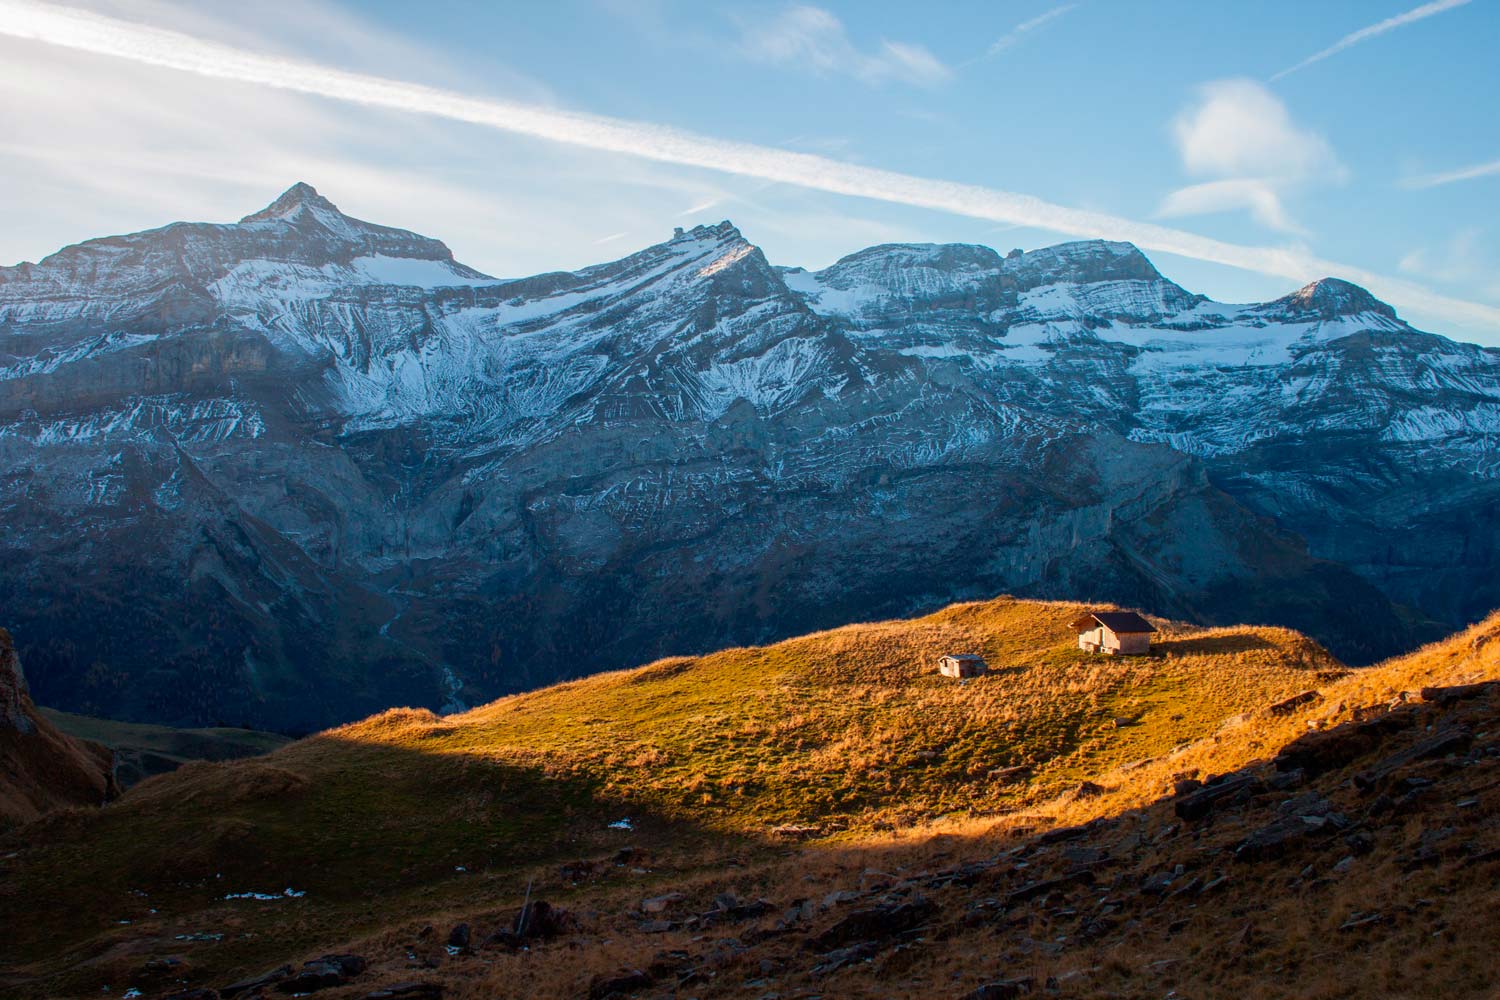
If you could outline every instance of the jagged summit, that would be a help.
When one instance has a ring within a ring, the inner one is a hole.
[[[275,220],[291,221],[304,211],[325,212],[341,216],[343,215],[333,203],[321,195],[309,184],[299,181],[290,187],[264,209],[246,216],[240,220],[241,224]]]
[[[318,246],[321,252],[335,257],[351,253],[452,262],[452,252],[440,241],[405,230],[360,220],[346,214],[309,184],[298,181],[265,208],[241,219],[240,226],[264,230],[267,223],[278,224],[269,228],[278,233],[283,233],[283,226],[291,226],[298,234],[299,242]],[[464,280],[485,277],[479,273],[455,264]]]
[[[1394,308],[1378,299],[1366,289],[1342,279],[1327,277],[1311,283],[1271,304],[1293,312],[1312,314],[1323,320],[1369,313],[1381,315],[1394,320],[1397,316]]]
[[[674,231],[673,240],[684,239],[744,239],[743,234],[733,222],[727,219],[713,225],[699,225],[687,230],[678,229]]]

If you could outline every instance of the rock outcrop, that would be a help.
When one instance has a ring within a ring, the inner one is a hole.
[[[63,734],[37,712],[27,692],[27,686],[10,632],[0,628],[0,827],[32,820],[52,809],[72,805],[99,805],[118,793],[112,772],[113,753],[104,747]]]
[[[0,731],[8,731],[23,735],[33,732],[36,726],[31,717],[28,685],[12,640],[8,631],[0,629]]]

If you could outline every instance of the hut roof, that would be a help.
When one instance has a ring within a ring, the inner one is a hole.
[[[1122,612],[1100,611],[1086,613],[1073,620],[1071,626],[1080,631],[1092,628],[1096,624],[1101,625],[1118,634],[1143,633],[1151,633],[1158,630],[1136,612]]]
[[[982,661],[983,657],[977,654],[945,654],[945,658],[964,661]]]

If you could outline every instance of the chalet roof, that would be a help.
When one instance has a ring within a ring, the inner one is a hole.
[[[977,654],[951,654],[945,654],[944,658],[965,661],[982,661],[983,657]]]
[[[1094,627],[1095,623],[1102,625],[1117,634],[1150,633],[1157,631],[1148,621],[1135,612],[1122,612],[1101,611],[1086,613],[1073,620],[1072,625],[1077,630],[1081,631]]]

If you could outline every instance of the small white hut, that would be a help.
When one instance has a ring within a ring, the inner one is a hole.
[[[1144,655],[1150,652],[1151,636],[1157,629],[1136,612],[1121,612],[1101,611],[1086,613],[1073,620],[1071,624],[1078,632],[1078,647],[1084,651],[1117,655]]]
[[[981,656],[973,654],[950,654],[942,657],[939,661],[939,672],[946,677],[963,678],[980,676],[987,672],[987,665]]]

